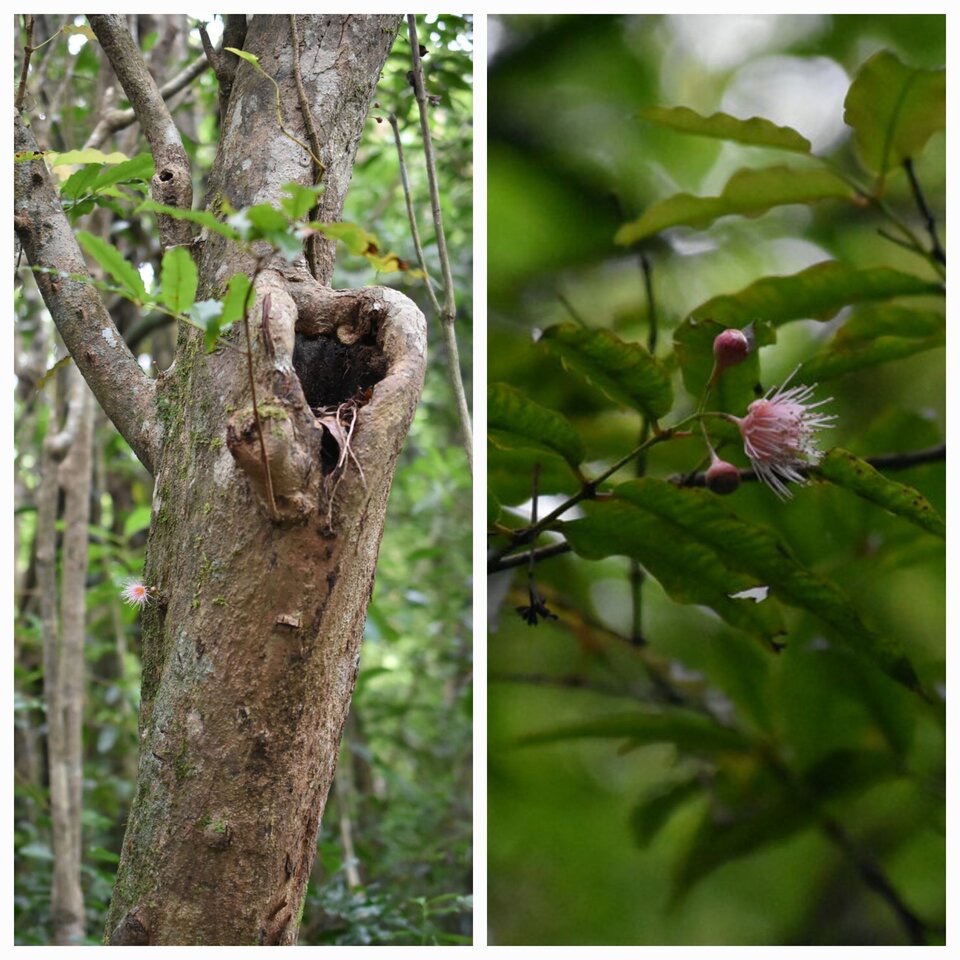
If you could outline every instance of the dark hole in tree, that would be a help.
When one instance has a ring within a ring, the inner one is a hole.
[[[169,181],[173,179],[173,174],[170,170],[165,170],[160,174],[159,179],[164,182]]]
[[[333,413],[339,405],[352,399],[362,400],[363,394],[386,376],[387,360],[375,344],[362,342],[346,345],[327,337],[309,338],[297,333],[293,357],[294,368],[300,380],[308,404],[316,414]],[[326,471],[332,469],[339,459],[340,451],[337,441],[325,430],[321,446],[321,460]]]
[[[377,346],[363,342],[347,345],[325,337],[309,338],[297,333],[293,358],[293,365],[302,385],[307,402],[314,409],[332,407],[360,395],[382,379],[386,373],[387,361]]]
[[[32,174],[32,183],[34,187],[40,187],[43,183],[43,177],[39,174]]]

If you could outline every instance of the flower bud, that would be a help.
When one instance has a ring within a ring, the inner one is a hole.
[[[705,475],[706,485],[713,492],[720,495],[727,495],[732,493],[739,487],[741,480],[739,468],[730,463],[713,456],[711,465]]]
[[[751,338],[742,330],[730,328],[723,331],[715,337],[713,344],[713,350],[717,372],[742,362],[748,355],[752,346]]]

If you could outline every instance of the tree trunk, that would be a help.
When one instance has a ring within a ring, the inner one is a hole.
[[[85,936],[84,899],[81,884],[82,841],[81,836],[82,791],[82,723],[84,692],[85,587],[91,478],[93,410],[91,394],[75,369],[68,371],[68,414],[62,431],[51,428],[44,443],[41,488],[38,498],[38,584],[40,588],[44,646],[44,687],[47,721],[47,763],[49,780],[53,867],[51,886],[52,941],[60,946],[82,943]],[[62,584],[58,592],[56,564],[56,530],[57,506],[61,490],[64,495]]]
[[[152,598],[144,611],[139,773],[105,934],[110,944],[294,944],[322,816],[356,676],[359,650],[394,466],[422,389],[426,342],[425,320],[412,302],[392,289],[330,290],[334,245],[320,245],[316,280],[302,258],[292,265],[262,254],[258,260],[212,233],[196,242],[201,296],[221,296],[231,275],[241,270],[256,280],[249,330],[257,412],[252,401],[243,323],[209,355],[197,330],[181,330],[175,364],[153,384],[136,386],[135,400],[149,409],[138,425],[115,403],[111,415],[156,477],[145,580]],[[369,103],[399,24],[398,16],[297,16],[302,81],[321,140],[320,158],[325,166],[319,220],[338,220]],[[313,183],[313,159],[278,127],[275,86],[250,64],[241,63],[233,81],[206,207],[213,211],[279,201],[283,183]],[[293,67],[290,17],[258,16],[249,21],[244,46],[280,87],[283,125],[299,142],[308,143]],[[43,193],[39,163],[18,172],[17,225],[31,263],[46,263],[29,198]],[[93,351],[108,334],[92,328],[73,334],[78,364],[104,404],[103,364]],[[156,155],[155,198],[164,187],[166,156],[175,167],[179,156],[167,141]],[[40,275],[39,283],[58,323],[59,282]],[[292,357],[298,343],[308,362],[297,364],[325,426],[308,406]],[[98,34],[115,29],[115,18],[90,18]],[[125,87],[145,129],[153,121]],[[163,425],[162,441],[155,442],[150,409]],[[18,125],[17,150],[31,147]],[[166,178],[182,185],[182,167]],[[123,83],[123,64],[111,59]]]

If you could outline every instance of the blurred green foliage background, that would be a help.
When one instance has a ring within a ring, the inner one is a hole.
[[[842,101],[859,66],[878,50],[891,50],[912,68],[945,64],[945,18],[937,16],[511,16],[490,18],[488,188],[488,377],[569,418],[584,440],[593,474],[636,446],[641,421],[575,378],[534,342],[538,331],[577,315],[586,326],[614,330],[623,340],[648,343],[651,316],[638,256],[613,244],[616,228],[671,194],[718,195],[735,169],[785,162],[783,153],[674,132],[636,117],[646,107],[684,105],[706,114],[758,115],[797,128],[844,171],[858,171]],[[676,879],[707,810],[707,783],[664,805],[661,828],[652,832],[642,819],[651,796],[711,772],[669,745],[624,749],[613,739],[519,747],[518,737],[626,710],[657,698],[642,660],[626,641],[634,617],[628,560],[617,557],[589,563],[568,554],[539,564],[536,584],[560,619],[529,627],[513,609],[526,601],[525,570],[499,573],[490,580],[488,833],[490,939],[495,944],[893,944],[906,942],[903,925],[822,829],[757,832],[755,850],[729,860],[674,901]],[[945,917],[944,730],[917,697],[823,644],[815,619],[790,610],[788,650],[776,658],[702,607],[677,605],[648,577],[639,617],[651,651],[667,663],[677,685],[727,702],[740,721],[773,737],[791,764],[810,766],[836,752],[890,748],[899,773],[829,804],[830,813],[878,863],[938,941]],[[838,584],[869,623],[903,644],[925,682],[937,688],[944,676],[945,576],[943,542],[833,486],[812,483],[786,505],[760,484],[747,484],[723,503],[747,520],[774,528],[803,563]],[[757,219],[723,218],[707,229],[680,228],[647,243],[658,323],[656,354],[670,355],[673,330],[700,303],[768,275],[791,274],[830,258],[861,267],[887,266],[936,280],[925,261],[877,234],[884,221],[873,210],[832,201],[780,208]],[[930,447],[944,441],[945,356],[941,348],[838,377],[816,391],[839,417],[824,446],[841,445],[863,457]],[[820,350],[846,317],[790,323],[759,353],[763,390]],[[529,518],[529,461],[491,446],[489,484],[515,526]],[[916,161],[917,175],[943,236],[946,140],[940,132]],[[646,462],[647,475],[663,477],[697,468],[703,447],[697,439],[654,447]],[[943,462],[898,472],[894,479],[917,488],[942,514],[946,505]],[[903,172],[890,178],[885,200],[920,233],[923,227]],[[763,809],[766,785],[744,766],[741,797]],[[541,494],[570,493],[577,485],[544,466]],[[540,516],[560,500],[542,496]]]

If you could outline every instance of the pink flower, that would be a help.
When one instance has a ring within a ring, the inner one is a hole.
[[[765,397],[750,404],[745,418],[732,418],[737,422],[743,439],[744,449],[758,477],[782,499],[789,499],[792,495],[787,486],[787,482],[802,484],[806,481],[802,468],[819,462],[821,452],[816,443],[816,433],[819,429],[832,427],[835,416],[817,412],[816,408],[830,401],[826,400],[810,403],[814,387],[798,386],[784,389],[800,367],[797,367],[774,394],[773,387]]]
[[[151,601],[150,593],[150,589],[140,581],[132,578],[124,582],[121,598],[128,604],[141,608]]]

